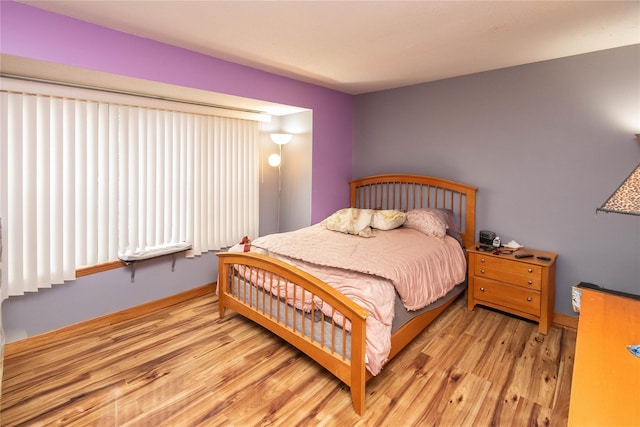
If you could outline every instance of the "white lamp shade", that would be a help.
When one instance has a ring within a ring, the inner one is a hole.
[[[272,154],[268,157],[268,162],[270,166],[275,167],[279,166],[281,161],[281,158],[279,154],[274,154],[276,153]]]
[[[283,145],[289,143],[291,140],[293,136],[292,134],[278,133],[272,133],[274,134],[270,134],[270,136],[273,142],[279,145]]]

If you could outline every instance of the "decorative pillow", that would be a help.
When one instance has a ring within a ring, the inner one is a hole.
[[[374,210],[369,209],[345,208],[337,211],[321,222],[328,229],[334,231],[338,231],[343,233],[357,235],[363,237],[371,237],[372,233],[370,226]]]
[[[422,209],[415,209],[407,212],[404,226],[413,229],[417,230],[428,236],[443,237],[445,236],[447,229],[447,212],[439,209],[432,209],[424,208]]]
[[[371,222],[371,227],[376,229],[385,230],[389,230],[397,228],[401,226],[405,223],[406,218],[406,214],[404,212],[397,210],[376,210],[373,214]]]

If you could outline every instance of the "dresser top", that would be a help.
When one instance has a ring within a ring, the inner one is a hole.
[[[491,257],[510,260],[543,266],[553,265],[556,261],[557,253],[524,247],[513,251],[508,248],[502,247],[496,250],[490,251],[484,251],[480,250],[481,244],[477,242],[473,248],[467,248],[467,252],[474,254],[484,255]],[[534,257],[517,259],[514,257],[519,254],[532,254]],[[538,259],[539,256],[551,258],[549,261]]]

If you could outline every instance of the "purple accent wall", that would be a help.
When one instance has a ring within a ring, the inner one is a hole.
[[[0,6],[0,53],[7,54],[188,87],[308,108],[313,110],[313,146],[311,210],[313,223],[319,221],[338,208],[349,205],[349,195],[347,183],[351,178],[353,123],[353,97],[347,94],[243,66],[151,40],[116,31],[11,1],[1,1]]]

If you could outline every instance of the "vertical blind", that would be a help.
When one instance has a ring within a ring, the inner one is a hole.
[[[182,242],[192,244],[191,256],[237,243],[245,235],[258,235],[258,148],[259,122],[252,120],[230,118],[73,98],[2,91],[0,97],[0,213],[3,232],[2,288],[6,295],[17,295],[74,279],[76,268],[113,261],[121,254]]]

